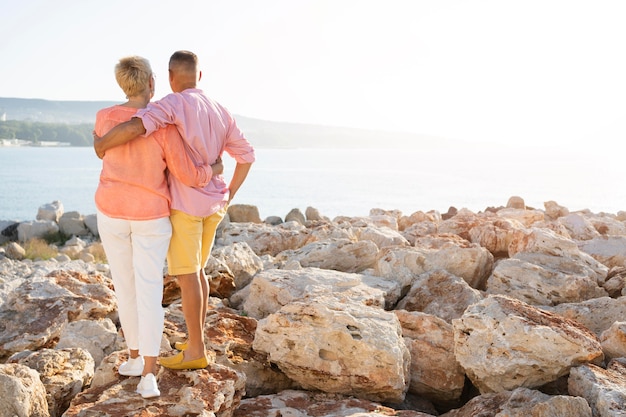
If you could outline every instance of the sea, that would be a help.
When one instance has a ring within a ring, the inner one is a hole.
[[[287,149],[256,149],[256,159],[246,181],[232,203],[256,205],[262,219],[271,216],[285,217],[294,207],[305,213],[306,207],[312,207],[331,219],[337,216],[367,216],[371,209],[399,210],[406,216],[416,212],[434,210],[444,213],[451,207],[479,212],[491,207],[505,206],[511,196],[523,197],[527,206],[542,209],[546,201],[554,201],[572,211],[587,209],[595,213],[616,213],[626,209],[626,189],[623,183],[626,167],[619,153],[596,148],[551,147],[518,148],[482,146],[475,146],[427,149],[333,149],[309,148]],[[61,201],[65,212],[76,211],[84,215],[95,213],[94,194],[98,184],[101,162],[90,147],[0,147],[0,220],[30,221],[36,219],[39,207],[54,201]],[[234,161],[225,154],[225,176],[228,182],[234,166]]]

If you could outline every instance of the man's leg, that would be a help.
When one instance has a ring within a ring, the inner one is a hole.
[[[206,309],[200,275],[199,273],[192,273],[175,276],[181,289],[182,309],[188,333],[187,349],[184,352],[184,361],[196,360],[205,356],[205,350],[203,326],[204,322],[203,318],[206,313]]]
[[[201,259],[200,282],[202,287],[203,301],[202,327],[204,330],[208,309],[208,301],[210,290],[208,279],[204,270],[210,256],[215,239],[217,228],[227,212],[227,205],[224,208],[208,217],[203,220],[203,231],[202,238]]]
[[[187,349],[175,356],[159,359],[160,364],[166,367],[174,369],[187,369],[205,367],[207,363],[204,340],[202,315],[203,311],[203,295],[200,274],[200,257],[202,241],[202,218],[190,215],[173,209],[169,218],[172,224],[172,237],[167,257],[169,274],[175,277],[181,289],[182,308],[188,334]],[[187,364],[192,361],[196,363]]]

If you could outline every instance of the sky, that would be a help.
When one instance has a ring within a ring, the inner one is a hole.
[[[626,138],[626,2],[619,0],[379,0],[179,0],[175,2],[136,0],[109,0],[105,2],[78,0],[0,0],[0,97],[37,98],[52,100],[124,101],[124,96],[114,80],[113,67],[120,57],[137,54],[149,59],[157,76],[156,99],[168,93],[167,61],[174,50],[189,49],[199,56],[203,77],[198,87],[239,115],[267,120],[409,132],[475,142],[581,147],[615,143]]]

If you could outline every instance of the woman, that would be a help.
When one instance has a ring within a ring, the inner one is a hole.
[[[214,167],[218,175],[223,169],[220,161],[212,167],[196,165],[187,154],[184,142],[174,126],[169,126],[154,133],[108,150],[104,156],[100,180],[95,196],[99,232],[109,264],[118,302],[119,318],[129,351],[129,359],[120,365],[118,372],[123,376],[142,376],[136,390],[145,398],[160,396],[156,379],[157,363],[163,331],[164,313],[161,305],[163,292],[163,269],[172,229],[169,218],[171,201],[167,175],[173,175],[187,185],[202,187],[210,181]],[[138,109],[146,107],[154,93],[155,80],[149,62],[144,58],[132,56],[121,59],[115,67],[115,76],[128,101],[122,104],[100,110],[96,115],[95,133],[101,136],[117,124],[130,120]]]

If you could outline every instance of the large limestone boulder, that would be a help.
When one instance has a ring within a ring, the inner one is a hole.
[[[616,236],[602,236],[581,242],[578,245],[581,251],[585,252],[604,265],[610,268],[615,267],[626,267],[626,231],[624,235]]]
[[[598,283],[602,283],[608,272],[607,267],[580,250],[577,244],[574,240],[561,236],[549,229],[533,227],[516,234],[509,247],[509,253],[512,258],[517,254],[525,256],[524,260],[546,266],[551,265],[554,269],[566,271],[579,271],[588,270],[596,276]]]
[[[568,319],[574,320],[593,332],[598,336],[611,327],[615,322],[624,320],[626,316],[626,297],[622,297],[615,299],[608,297],[603,297],[585,301],[578,303],[565,303],[552,307],[543,305],[542,309],[550,311]]]
[[[97,416],[102,417],[137,416],[144,415],[158,417],[185,416],[232,416],[234,410],[238,407],[245,390],[245,376],[224,366],[213,363],[203,369],[188,371],[173,371],[162,367],[156,376],[161,394],[160,396],[145,401],[136,391],[136,387],[139,382],[140,377],[121,377],[115,371],[121,362],[126,359],[126,355],[116,351],[104,360],[96,372],[91,386],[76,396],[63,416],[68,417]]]
[[[534,388],[556,380],[569,372],[570,368],[586,363],[601,364],[604,358],[600,343],[596,336],[578,323],[539,309],[517,300],[503,296],[490,296],[469,307],[461,318],[453,320],[456,358],[474,385],[483,393],[510,390],[520,387]]]
[[[434,270],[420,275],[415,279],[409,291],[399,302],[396,307],[398,309],[427,313],[438,317],[450,323],[453,319],[461,317],[468,306],[481,300],[483,297],[480,291],[470,287],[465,280],[450,273],[444,270]]]
[[[61,201],[57,200],[43,205],[38,208],[38,212],[36,216],[36,220],[45,220],[57,223],[62,215],[64,211],[64,207]]]
[[[296,222],[287,222],[276,226],[272,226],[267,224],[243,223],[231,223],[226,226],[222,232],[221,237],[216,240],[216,246],[228,246],[240,242],[246,242],[258,256],[267,255],[275,256],[279,253],[285,250],[300,248],[309,242],[311,232],[306,229],[306,227]]]
[[[515,390],[484,394],[473,398],[461,408],[442,414],[441,417],[475,417],[480,416],[519,417],[592,417],[592,411],[584,398],[562,395],[551,396],[538,391],[522,388],[516,388]]]
[[[410,246],[408,241],[400,232],[389,227],[381,227],[368,226],[364,227],[356,227],[352,229],[358,240],[365,241],[370,241],[376,244],[379,249],[386,246]]]
[[[69,406],[71,400],[87,386],[89,385],[93,377],[95,368],[93,359],[87,350],[79,348],[69,348],[60,350],[54,349],[44,349],[37,351],[28,351],[20,352],[11,356],[7,363],[19,363],[37,371],[46,390],[49,413],[51,417],[60,417]]]
[[[114,323],[108,316],[107,318],[88,320],[79,320],[66,324],[60,334],[59,339],[55,347],[57,349],[82,348],[89,352],[96,366],[101,362],[103,358],[116,350],[116,345],[118,333]]]
[[[601,345],[607,360],[615,358],[626,358],[626,321],[617,321],[612,324],[610,328],[604,331],[600,336]]]
[[[0,364],[0,416],[49,417],[50,415],[46,398],[46,389],[41,381],[38,372],[24,365],[14,363],[10,364]]]
[[[81,236],[86,235],[90,232],[86,225],[83,217],[79,212],[75,211],[70,212],[65,212],[60,218],[58,222],[60,230],[62,233],[68,236]]]
[[[429,400],[436,404],[448,405],[457,403],[460,399],[465,385],[465,373],[462,367],[457,363],[454,352],[454,331],[452,325],[435,316],[417,312],[409,312],[402,310],[396,310],[395,313],[400,321],[402,328],[402,332],[411,356],[409,392]]]
[[[488,250],[455,235],[438,235],[418,238],[415,243],[415,247],[387,247],[380,250],[374,266],[375,274],[381,276],[395,279],[404,288],[411,287],[416,277],[426,272],[439,269],[445,270],[464,279],[472,288],[481,289],[493,268],[494,257]]]
[[[378,277],[313,268],[307,268],[298,270],[280,270],[274,269],[261,271],[254,277],[246,292],[246,298],[241,307],[249,316],[260,319],[277,311],[285,305],[295,301],[312,300],[320,296],[331,297],[352,302],[360,302],[366,305],[384,307],[390,303],[395,304],[399,295],[399,288],[395,282]]]
[[[486,219],[469,230],[470,241],[479,245],[485,248],[495,256],[508,256],[508,248],[516,233],[520,230],[526,228],[519,220],[496,217]]]
[[[82,272],[57,270],[44,277],[36,277],[24,281],[8,295],[6,301],[0,308],[0,357],[24,350],[36,350],[58,339],[63,329],[69,322],[78,320],[104,318],[117,310],[115,294],[110,287],[110,281],[98,274],[86,274]]]
[[[409,380],[410,354],[402,337],[402,330],[398,319],[394,314],[350,300],[340,301],[331,297],[319,297],[307,302],[294,302],[286,305],[277,312],[259,321],[253,345],[256,351],[267,353],[271,362],[275,363],[285,374],[306,389],[353,396],[376,401],[401,402],[408,390]]]
[[[232,245],[220,247],[215,247],[212,252],[210,257],[221,261],[228,266],[229,271],[232,272],[236,289],[240,289],[248,285],[255,274],[263,269],[263,262],[254,252],[248,243],[244,242],[240,242]]]
[[[311,267],[334,270],[345,272],[361,272],[371,267],[375,261],[378,252],[378,248],[375,243],[367,240],[355,241],[347,239],[330,239],[328,240],[312,242],[300,248],[293,250],[288,250],[277,254],[276,259],[281,262],[294,261],[299,262],[302,267]]]
[[[372,401],[334,394],[315,392],[286,390],[276,394],[259,396],[255,398],[247,398],[241,401],[239,408],[234,412],[233,417],[267,417],[271,416],[316,417],[375,417],[400,415],[404,417],[430,417],[434,415],[410,410],[402,410],[399,415],[394,409]]]
[[[592,408],[593,416],[604,417],[622,416],[626,415],[626,364],[622,361],[613,360],[606,369],[590,364],[585,364],[571,369],[568,381],[568,388],[570,395],[584,398]]]
[[[608,295],[606,291],[598,285],[599,276],[592,270],[581,266],[575,262],[565,262],[561,257],[543,256],[540,261],[536,256],[528,256],[518,253],[513,257],[496,262],[494,269],[486,284],[486,293],[491,294],[500,294],[509,296],[533,305],[546,306],[564,303],[573,303],[606,296]]]
[[[42,238],[47,235],[53,234],[59,232],[59,227],[57,223],[53,221],[49,220],[38,220],[34,221],[30,221],[19,223],[17,229],[18,237],[18,241],[25,242],[35,238]]]

